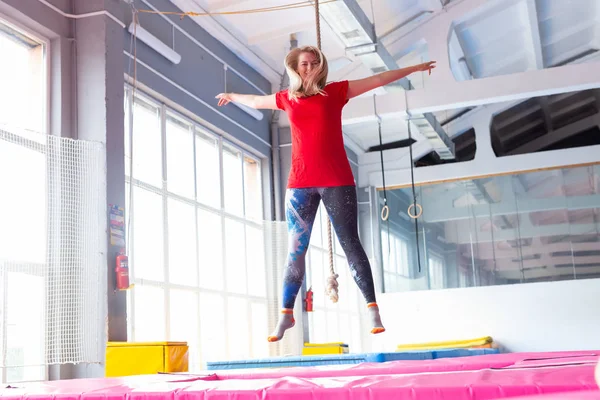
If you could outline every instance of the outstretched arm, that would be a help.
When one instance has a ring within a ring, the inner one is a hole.
[[[349,81],[349,84],[347,98],[350,99],[360,95],[378,87],[384,86],[388,84],[403,78],[415,72],[424,71],[429,71],[429,75],[435,66],[435,61],[432,61],[400,69],[387,71],[362,79]]]
[[[256,109],[276,109],[278,108],[276,103],[275,94],[267,95],[263,96],[257,95],[248,95],[232,93],[220,93],[215,97],[219,99],[218,106],[222,106],[227,104],[230,102],[235,102]]]

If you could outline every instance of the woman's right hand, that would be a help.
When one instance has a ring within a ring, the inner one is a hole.
[[[234,100],[232,100],[232,95],[229,93],[221,93],[217,95],[216,98],[219,99],[218,104],[218,106],[222,106],[227,104]]]
[[[436,66],[436,61],[430,61],[420,64],[416,65],[415,67],[417,71],[428,71],[429,75],[431,75],[432,69],[434,69]]]

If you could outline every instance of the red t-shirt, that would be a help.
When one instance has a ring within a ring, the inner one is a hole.
[[[347,102],[348,81],[328,83],[324,89],[326,96],[318,95],[303,98],[299,98],[297,102],[289,100],[287,90],[276,93],[276,99],[277,107],[287,113],[291,127],[292,149],[292,157],[291,168],[288,179],[288,188],[323,187],[356,185],[344,146],[342,130],[342,109]]]

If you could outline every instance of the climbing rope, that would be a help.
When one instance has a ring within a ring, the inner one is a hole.
[[[327,280],[326,289],[326,293],[334,304],[339,300],[338,289],[339,285],[337,281],[339,275],[335,273],[333,258],[333,245],[331,223],[330,218],[327,218],[328,251],[329,259],[329,269],[330,275]],[[321,36],[320,21],[319,0],[315,0],[314,3],[315,14],[317,46],[320,51],[321,49]]]
[[[314,5],[315,13],[316,33],[317,42],[317,46],[321,51],[321,39],[320,18],[319,0],[315,0],[315,7]]]

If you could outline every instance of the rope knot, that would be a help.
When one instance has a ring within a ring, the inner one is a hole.
[[[333,274],[328,277],[327,282],[326,293],[329,297],[333,303],[337,303],[338,299],[339,301],[338,290],[339,285],[336,279],[340,276],[337,274]]]

